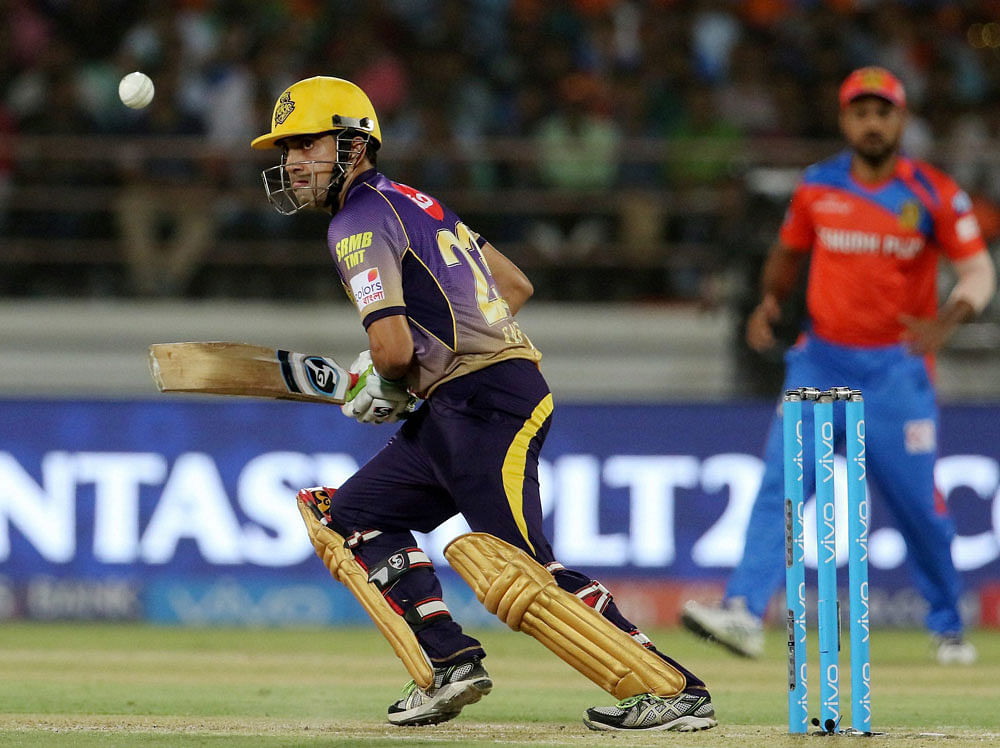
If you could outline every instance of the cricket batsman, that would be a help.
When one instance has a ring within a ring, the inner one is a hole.
[[[279,150],[280,163],[262,172],[268,199],[281,214],[316,208],[332,215],[326,239],[339,277],[367,332],[369,347],[351,367],[361,376],[342,412],[363,423],[387,423],[407,416],[385,447],[338,489],[305,489],[299,493],[300,509],[318,554],[333,575],[354,592],[414,678],[388,709],[388,721],[395,725],[429,725],[449,720],[490,692],[493,682],[482,664],[487,652],[452,618],[430,558],[417,546],[413,531],[428,532],[459,512],[474,531],[452,541],[444,554],[488,608],[514,629],[528,633],[619,700],[615,706],[586,709],[583,722],[593,730],[705,730],[717,724],[706,683],[662,652],[622,614],[604,585],[558,563],[543,532],[537,465],[553,413],[553,398],[539,368],[540,355],[514,317],[534,291],[525,274],[436,198],[377,172],[378,152],[383,142],[377,116],[366,94],[352,82],[332,77],[314,77],[292,84],[275,103],[269,132],[253,140],[252,148]],[[425,401],[410,413],[414,395]]]

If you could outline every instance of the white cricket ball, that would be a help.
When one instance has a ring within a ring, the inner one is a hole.
[[[126,106],[135,109],[140,109],[146,107],[154,97],[154,86],[152,80],[144,73],[136,71],[126,75],[121,79],[118,89],[119,97]]]

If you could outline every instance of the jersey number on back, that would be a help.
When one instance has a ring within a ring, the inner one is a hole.
[[[478,307],[486,323],[491,325],[510,317],[508,304],[500,295],[494,283],[487,264],[473,234],[463,222],[457,222],[454,232],[444,228],[437,232],[437,241],[438,247],[446,264],[452,267],[464,261],[471,271],[475,285],[475,295]]]

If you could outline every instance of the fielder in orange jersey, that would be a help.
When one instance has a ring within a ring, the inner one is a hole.
[[[786,354],[785,388],[845,386],[862,390],[865,398],[868,473],[907,544],[907,557],[916,585],[929,606],[925,624],[933,635],[936,657],[942,664],[975,662],[976,650],[964,637],[959,610],[960,580],[950,555],[954,526],[934,485],[938,416],[933,383],[934,356],[959,324],[978,315],[995,292],[995,272],[967,195],[940,170],[899,153],[907,113],[904,87],[891,72],[870,66],[851,73],[840,88],[840,128],[850,148],[807,169],[795,190],[777,241],[764,264],[761,301],[749,318],[745,335],[750,346],[762,352],[776,345],[772,327],[781,318],[781,302],[792,292],[805,258],[811,255],[806,293],[808,320],[799,342]],[[769,600],[784,578],[782,432],[780,414],[773,421],[766,449],[766,469],[748,526],[743,557],[729,581],[721,607],[688,602],[681,618],[686,627],[742,655],[754,657],[763,651],[762,618]],[[937,270],[941,256],[952,263],[959,279],[944,304],[938,307]],[[804,485],[814,484],[812,442],[806,439]],[[804,413],[803,433],[812,433],[811,409]]]
[[[673,674],[677,686],[669,693],[635,693],[612,706],[586,709],[583,722],[593,730],[703,730],[717,725],[706,683],[657,649],[620,611],[604,585],[558,563],[543,532],[537,465],[553,413],[553,398],[538,366],[541,356],[514,319],[532,293],[531,283],[517,267],[441,202],[418,189],[392,181],[375,168],[383,136],[368,95],[348,80],[316,76],[296,83],[283,92],[274,106],[270,131],[254,140],[253,148],[279,148],[281,162],[263,172],[269,200],[283,214],[310,207],[331,213],[327,239],[334,267],[366,330],[370,346],[351,367],[361,378],[342,412],[364,423],[393,422],[408,411],[414,393],[424,400],[379,452],[333,493],[321,519],[340,537],[396,612],[406,621],[433,669],[433,682],[424,689],[411,682],[388,710],[387,721],[397,725],[425,725],[447,721],[491,691],[493,683],[483,665],[484,648],[453,619],[430,559],[417,545],[412,531],[428,532],[460,512],[474,531],[491,534],[527,553],[565,593],[575,595],[632,638],[624,640]]]

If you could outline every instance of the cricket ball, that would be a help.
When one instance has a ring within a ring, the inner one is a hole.
[[[136,71],[126,75],[121,79],[118,89],[119,97],[126,106],[136,110],[146,107],[154,97],[154,85],[151,79],[143,73]]]

